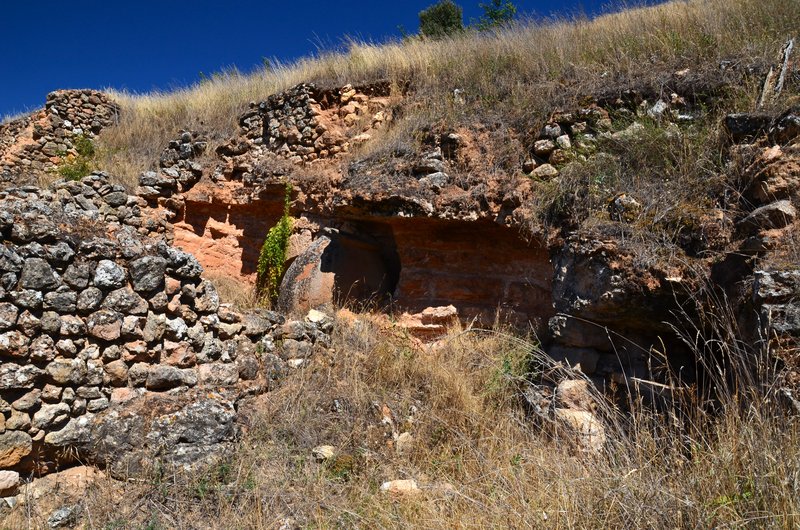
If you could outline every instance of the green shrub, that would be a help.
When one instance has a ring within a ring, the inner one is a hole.
[[[456,4],[451,0],[441,0],[441,1],[427,8],[419,13],[420,31],[421,35],[432,38],[442,38],[459,32],[463,30],[463,15],[462,8]]]
[[[283,276],[287,250],[292,228],[292,220],[289,214],[290,200],[292,189],[291,183],[287,183],[285,189],[284,212],[277,224],[270,229],[262,246],[257,266],[257,292],[259,299],[273,303],[277,300],[281,278]]]
[[[78,180],[90,174],[94,168],[94,158],[96,153],[94,144],[91,139],[82,134],[74,137],[72,140],[73,147],[76,153],[75,157],[66,157],[58,166],[57,171],[60,176],[68,180]]]

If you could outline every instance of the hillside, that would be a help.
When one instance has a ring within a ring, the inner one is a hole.
[[[531,22],[487,32],[468,31],[439,41],[416,37],[380,45],[352,42],[347,49],[244,75],[229,70],[172,93],[141,94],[64,89],[49,95],[44,109],[0,123],[0,490],[0,527],[74,526],[90,528],[523,527],[795,527],[798,523],[800,375],[800,121],[799,0],[691,0],[620,11],[591,20]]]

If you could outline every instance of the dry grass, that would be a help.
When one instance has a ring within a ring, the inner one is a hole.
[[[315,82],[333,86],[386,79],[400,85],[410,80],[416,109],[431,123],[442,121],[469,123],[493,116],[522,127],[538,123],[551,108],[575,102],[589,94],[612,93],[620,87],[637,87],[658,91],[675,71],[688,68],[699,85],[716,81],[720,59],[732,59],[742,67],[771,61],[788,35],[797,32],[798,0],[690,0],[624,11],[592,20],[529,22],[501,32],[481,34],[470,33],[444,41],[407,40],[378,45],[351,41],[346,52],[325,53],[244,76],[230,70],[194,86],[172,92],[141,95],[114,93],[124,109],[121,125],[104,132],[101,138],[103,168],[129,182],[155,161],[162,147],[182,128],[204,129],[225,138],[235,132],[237,117],[250,101],[257,101],[300,82]],[[455,87],[466,91],[467,106],[454,107],[451,95]]]
[[[228,303],[232,304],[233,308],[239,311],[246,311],[258,307],[262,305],[258,299],[253,286],[248,283],[232,277],[210,271],[207,271],[204,276],[213,283],[219,294],[221,299]]]
[[[240,410],[250,415],[250,428],[233,459],[204,473],[129,484],[99,483],[82,502],[90,528],[277,528],[288,519],[308,528],[706,528],[710,527],[795,528],[800,521],[800,432],[796,421],[778,414],[767,393],[732,387],[714,416],[697,399],[679,403],[659,415],[634,402],[631,417],[609,424],[610,442],[600,454],[587,454],[578,449],[570,434],[532,419],[522,407],[519,393],[533,366],[531,343],[500,333],[467,333],[455,328],[441,347],[423,350],[397,332],[382,331],[367,315],[339,321],[333,344],[337,353],[315,358],[313,364],[289,377],[282,387]],[[378,491],[382,481],[414,477],[423,489],[416,495],[395,497]],[[327,464],[315,461],[310,450],[321,443],[335,446],[338,456]],[[409,450],[399,454],[392,442],[392,433],[411,432],[414,442]],[[390,410],[392,424],[381,421]]]

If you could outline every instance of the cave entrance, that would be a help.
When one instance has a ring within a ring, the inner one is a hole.
[[[401,267],[400,259],[392,230],[388,224],[359,222],[350,224],[347,229],[329,232],[331,243],[323,253],[320,265],[320,272],[333,274],[333,302],[341,306],[354,306],[359,309],[372,308],[385,309],[392,301],[400,277]]]

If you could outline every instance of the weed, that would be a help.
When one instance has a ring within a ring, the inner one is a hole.
[[[63,157],[57,168],[57,172],[62,178],[75,181],[80,179],[90,174],[94,168],[94,160],[96,153],[93,141],[89,138],[83,135],[78,135],[71,139],[76,155],[64,153]]]
[[[281,278],[283,277],[287,251],[292,228],[292,220],[289,212],[291,200],[292,185],[287,182],[285,190],[284,211],[282,216],[275,226],[270,229],[262,246],[257,265],[257,296],[272,303],[277,300]]]

